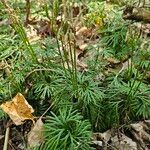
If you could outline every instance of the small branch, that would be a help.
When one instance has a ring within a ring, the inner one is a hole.
[[[54,104],[53,102],[48,108],[41,116],[40,118],[44,118],[42,117],[51,109]]]
[[[35,69],[30,72],[26,75],[25,79],[26,81],[29,77],[31,75],[36,72],[43,71],[55,71],[52,69],[48,69],[44,68],[42,69]]]
[[[8,127],[7,126],[5,134],[5,138],[3,150],[7,150],[9,137],[10,128]]]

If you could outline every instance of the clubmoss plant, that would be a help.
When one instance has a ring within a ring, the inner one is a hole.
[[[64,149],[73,150],[89,150],[90,148],[89,144],[91,136],[91,130],[90,132],[91,127],[89,122],[85,120],[83,120],[83,117],[76,111],[75,111],[71,108],[67,108],[60,111],[58,115],[51,113],[52,115],[51,117],[50,115],[45,124],[45,134],[46,142],[44,148],[45,146],[45,150],[60,150]]]

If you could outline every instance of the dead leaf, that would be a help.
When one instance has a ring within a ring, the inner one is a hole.
[[[121,131],[117,129],[117,130],[114,128],[108,130],[103,133],[93,133],[92,140],[92,142],[97,149],[110,149],[127,150],[141,150],[141,149],[145,150],[149,150],[150,142],[150,124],[150,120],[146,120],[142,121],[135,123],[129,125],[129,127],[128,131],[126,127],[121,129]]]
[[[88,28],[84,26],[85,27],[80,28],[76,33],[76,36],[82,36],[86,35],[89,31],[89,29]]]
[[[5,112],[9,115],[12,120],[16,125],[20,125],[23,124],[24,121],[30,119],[28,120],[32,120],[33,122],[33,118],[34,118],[32,114],[34,111],[32,107],[33,106],[30,106],[24,97],[21,93],[18,93],[12,100],[12,101],[7,102],[1,105],[0,106],[3,110]]]
[[[112,138],[111,139],[114,146],[114,148],[121,150],[138,150],[137,147],[137,143],[130,138],[123,134],[122,135],[121,133],[119,138],[117,135]]]
[[[85,42],[84,44],[80,45],[79,46],[80,50],[82,50],[82,51],[86,49],[88,46]]]
[[[109,130],[105,131],[107,132],[101,133],[94,133],[93,136],[93,141],[94,141],[93,143],[105,149],[106,147],[107,149],[109,145],[108,144],[108,143],[111,139],[111,148],[115,149],[124,150],[137,150],[137,146],[136,141],[135,143],[132,139],[121,133],[119,133],[120,135],[121,136],[117,135],[116,136],[116,131],[113,129]],[[102,144],[100,143],[101,141],[102,143]]]
[[[137,123],[131,124],[131,126],[134,130],[135,133],[135,130],[139,138],[140,137],[142,139],[147,141],[150,142],[150,135],[147,131],[149,130],[150,131],[149,127],[145,124],[142,122]]]
[[[37,34],[37,30],[33,27],[34,26],[28,25],[28,29],[27,27],[26,32],[28,38],[31,43],[34,42],[36,42],[40,40],[42,38]]]
[[[43,126],[44,124],[41,119],[42,118],[38,119],[34,126],[31,130],[28,135],[28,141],[29,147],[32,147],[40,145],[44,140],[43,131]]]

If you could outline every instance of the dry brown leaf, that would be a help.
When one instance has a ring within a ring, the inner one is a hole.
[[[36,29],[32,26],[30,25],[29,24],[27,30],[26,28],[26,33],[28,38],[30,42],[35,42],[40,40],[41,38],[37,33]]]
[[[43,126],[44,124],[41,119],[42,118],[38,119],[34,126],[31,130],[28,135],[28,141],[29,147],[39,146],[44,140],[43,131]]]
[[[111,148],[115,149],[124,150],[137,150],[137,146],[136,141],[135,143],[132,139],[121,133],[120,132],[120,136],[115,133],[116,131],[113,129],[109,130],[105,131],[107,132],[101,133],[94,133],[93,136],[93,143],[105,149],[106,147],[107,149],[109,145],[108,144],[108,143],[111,139]]]
[[[33,117],[34,118],[32,114],[34,111],[32,107],[33,106],[30,106],[24,97],[21,93],[19,93],[12,99],[13,100],[5,103],[4,103],[1,105],[0,106],[3,110],[5,112],[9,115],[13,122],[17,125],[23,124],[24,121],[29,119],[33,121]]]
[[[81,45],[79,45],[80,50],[82,50],[82,51],[86,49],[88,46],[89,45],[85,43]]]
[[[150,120],[146,120],[131,124],[130,123],[129,130],[126,130],[126,128],[122,128],[121,131],[117,129],[113,128],[104,132],[105,133],[93,133],[92,140],[92,142],[97,149],[110,149],[127,150],[149,150],[150,142],[150,133],[149,135],[150,127]]]
[[[121,133],[119,138],[118,135],[117,135],[112,138],[111,138],[114,148],[115,150],[115,148],[121,150],[138,150],[137,145],[137,143],[127,136],[123,134],[122,135]]]
[[[131,126],[138,135],[138,137],[140,137],[142,139],[150,142],[150,134],[146,131],[150,130],[148,126],[145,126],[147,125],[142,122],[140,122],[138,123],[131,124]]]
[[[85,27],[81,27],[76,33],[76,36],[83,36],[88,35],[86,34],[90,31],[89,30],[88,28],[84,26]]]

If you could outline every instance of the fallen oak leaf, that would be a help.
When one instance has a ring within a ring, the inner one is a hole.
[[[32,114],[34,111],[31,105],[30,106],[24,97],[21,93],[18,93],[12,100],[12,101],[7,102],[0,105],[0,106],[3,110],[6,114],[7,113],[14,123],[14,124],[19,125],[24,124],[22,123],[26,120],[32,120],[34,122],[33,118],[34,120],[34,118]]]

